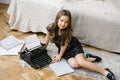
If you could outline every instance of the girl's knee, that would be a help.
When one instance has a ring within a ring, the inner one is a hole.
[[[71,67],[76,68],[80,67],[80,65],[74,60],[68,60],[68,62]]]
[[[81,66],[79,64],[75,63],[69,63],[70,66],[74,68],[79,68]]]

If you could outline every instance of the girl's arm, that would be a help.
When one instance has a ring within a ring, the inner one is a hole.
[[[56,62],[60,61],[63,55],[66,50],[67,46],[67,44],[63,45],[65,46],[61,46],[61,49],[59,54],[53,57],[53,60]]]
[[[67,47],[66,45],[62,46],[61,45],[61,49],[59,55],[61,57],[62,57]]]
[[[49,42],[50,34],[48,31],[45,37],[45,47],[43,48],[47,48]]]

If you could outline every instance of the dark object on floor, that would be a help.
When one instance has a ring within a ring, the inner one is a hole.
[[[30,66],[36,69],[43,67],[47,65],[52,61],[51,57],[47,54],[47,50],[44,48],[40,47],[38,48],[37,48],[31,51],[26,48],[25,49],[23,52],[20,52],[20,59],[24,60],[25,61],[29,64],[32,65]]]
[[[110,80],[116,80],[115,77],[114,73],[111,71],[109,71],[111,70],[107,68],[104,70],[107,70],[109,72],[106,77]]]
[[[98,56],[93,55],[88,53],[87,55],[86,53],[86,58],[95,58],[95,62],[101,62],[102,58],[101,58]]]

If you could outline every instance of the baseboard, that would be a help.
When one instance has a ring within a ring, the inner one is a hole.
[[[6,4],[10,4],[10,1],[12,0],[0,0],[0,3]]]

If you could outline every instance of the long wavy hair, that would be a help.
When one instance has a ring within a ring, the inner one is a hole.
[[[57,15],[55,21],[52,25],[52,29],[50,30],[50,34],[55,36],[53,38],[52,41],[53,42],[57,42],[55,37],[56,34],[58,34],[59,27],[58,26],[58,21],[61,16],[68,16],[69,18],[68,26],[64,29],[61,30],[61,36],[60,34],[61,38],[60,43],[61,45],[65,45],[66,40],[68,44],[71,40],[72,34],[73,29],[72,31],[71,22],[72,20],[70,11],[66,10],[60,10]]]

